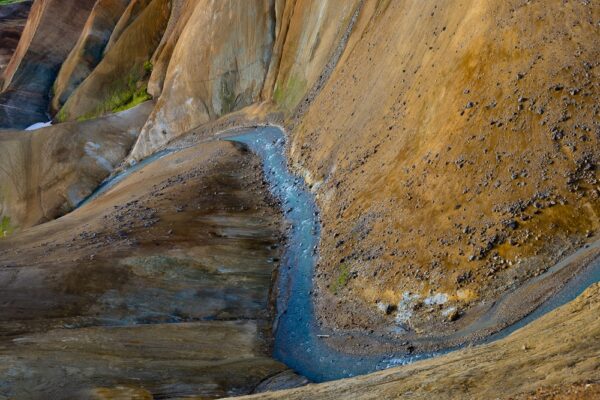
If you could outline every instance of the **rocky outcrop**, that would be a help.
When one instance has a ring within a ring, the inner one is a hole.
[[[142,13],[146,8],[153,0],[130,0],[128,5],[115,27],[105,48],[105,53],[107,53],[123,34],[126,30]]]
[[[51,111],[54,115],[64,104],[70,95],[101,61],[106,46],[116,25],[129,3],[129,0],[98,0],[95,5],[75,46],[63,64],[53,86],[53,96],[51,104]]]
[[[150,84],[152,94],[161,93],[161,97],[132,154],[132,159],[144,158],[168,141],[196,127],[252,104],[275,101],[268,109],[291,114],[314,86],[324,82],[338,60],[362,2],[358,0],[349,2],[300,0],[279,1],[217,2],[207,1],[196,5],[194,14],[186,25],[190,8],[183,7],[173,35],[164,45],[164,50],[157,59],[156,69]],[[171,57],[170,50],[178,31],[185,23],[185,28]],[[259,15],[258,24],[253,25],[248,18]],[[169,66],[164,79],[162,71]],[[234,25],[234,31],[225,28]],[[206,41],[197,39],[202,36]],[[163,83],[166,89],[162,92]]]
[[[74,91],[56,117],[57,121],[66,121],[92,118],[126,108],[132,103],[147,99],[146,87],[151,69],[150,61],[155,50],[160,42],[168,21],[170,13],[170,2],[166,0],[152,0],[127,27],[112,46],[108,48],[102,60],[94,70],[78,88]],[[125,13],[119,23],[128,17]]]
[[[76,42],[96,0],[36,0],[31,10],[29,18],[16,50],[4,73],[4,85],[0,97],[0,128],[24,128],[34,123],[48,120],[47,113],[51,88],[61,66]]]
[[[584,386],[588,383],[598,382],[600,374],[596,360],[600,357],[600,318],[596,317],[600,309],[600,285],[596,284],[575,300],[500,341],[480,347],[465,349],[433,359],[360,377],[291,390],[246,397],[241,399],[284,399],[288,400],[305,399],[397,399],[405,396],[416,399],[453,399],[462,398],[481,399],[490,398],[499,399],[520,398],[568,398],[564,397],[535,397],[536,393],[553,392],[545,388],[559,388],[558,393],[568,394],[572,386]],[[590,386],[588,390],[576,390],[580,394],[571,398],[595,398],[599,388]],[[574,341],[574,337],[586,339]]]
[[[274,39],[274,1],[270,0],[202,0],[197,2],[194,11],[185,27],[173,52],[165,80],[164,87],[156,108],[150,117],[133,152],[133,158],[144,158],[167,141],[197,126],[249,105],[259,100],[270,58]]]
[[[149,102],[138,107],[116,115],[82,123],[72,122],[28,132],[12,131],[0,132],[0,219],[4,222],[3,227],[8,233],[59,217],[69,211],[88,195],[106,178],[128,153],[152,107]]]
[[[25,26],[33,1],[29,0],[0,6],[0,87],[4,86],[2,76],[18,44],[22,32]]]

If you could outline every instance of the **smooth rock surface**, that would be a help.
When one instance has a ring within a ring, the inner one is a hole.
[[[199,0],[196,5],[193,13],[180,36],[170,61],[162,93],[132,153],[134,159],[144,158],[170,139],[178,136],[195,127],[251,104],[259,99],[269,62],[274,38],[274,2],[269,0]]]
[[[280,107],[288,113],[292,112],[303,98],[318,80],[330,72],[325,70],[327,64],[340,44],[345,33],[357,8],[361,4],[360,0],[343,1],[335,0],[316,1],[312,0],[277,1],[278,6],[277,15],[278,19],[277,40],[274,46],[274,52],[262,97],[267,100],[272,100]]]
[[[2,75],[10,60],[18,44],[22,32],[25,26],[33,1],[31,0],[0,6],[0,87],[4,86]]]
[[[196,6],[196,0],[172,0],[171,13],[169,21],[161,42],[153,56],[152,60],[153,68],[151,76],[148,83],[148,92],[154,98],[158,98],[162,92],[164,83],[171,58],[176,45],[184,29]]]
[[[113,112],[133,101],[136,96],[144,96],[146,92],[146,86],[151,70],[150,60],[160,42],[168,21],[170,13],[170,5],[168,0],[152,0],[127,27],[112,46],[108,48],[102,60],[89,76],[77,87],[55,118],[61,121],[67,121],[92,118]]]

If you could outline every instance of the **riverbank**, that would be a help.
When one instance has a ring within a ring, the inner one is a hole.
[[[502,340],[480,346],[464,349],[432,359],[359,377],[303,387],[293,390],[243,397],[244,400],[273,399],[298,400],[303,399],[333,400],[343,398],[362,400],[382,400],[402,398],[421,399],[529,399],[595,399],[600,391],[600,368],[598,364],[600,357],[600,285],[594,284],[575,300],[551,312]]]

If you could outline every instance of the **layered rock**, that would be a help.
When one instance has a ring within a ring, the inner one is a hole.
[[[126,28],[116,41],[106,52],[102,60],[94,70],[72,94],[55,118],[60,121],[65,121],[79,119],[88,119],[127,108],[131,103],[147,99],[146,86],[151,69],[150,61],[155,50],[160,42],[170,16],[170,2],[166,0],[152,0]],[[131,19],[126,12],[112,34],[114,36],[121,21]]]
[[[103,56],[105,48],[117,23],[130,2],[129,0],[98,0],[95,5],[77,42],[62,66],[53,87],[53,95],[51,106],[52,113],[57,113],[72,93],[100,62]]]
[[[180,36],[170,61],[162,93],[157,103],[157,107],[149,119],[133,152],[133,158],[144,158],[167,141],[197,126],[258,101],[270,60],[274,37],[274,0],[223,1],[203,0],[197,2],[194,11]]]
[[[12,56],[18,44],[22,32],[26,23],[33,1],[24,1],[16,3],[10,4],[0,6],[0,88],[3,84],[3,80],[2,75]]]
[[[170,19],[162,39],[152,59],[152,73],[148,83],[148,93],[154,98],[158,98],[162,92],[163,87],[168,68],[173,52],[181,34],[193,12],[196,5],[196,0],[173,0]]]
[[[17,48],[4,73],[5,80],[0,97],[0,128],[24,128],[36,122],[48,120],[47,113],[51,87],[61,66],[76,42],[96,0],[37,0],[33,5],[30,15]]]
[[[110,37],[105,49],[105,53],[109,51],[122,35],[131,24],[139,17],[146,8],[153,0],[130,0],[129,4],[123,13],[121,17],[115,27]]]
[[[72,122],[28,132],[12,131],[0,132],[0,218],[3,222],[3,229],[8,233],[59,217],[69,211],[88,195],[106,178],[128,153],[153,105],[149,103],[116,115],[82,123]]]

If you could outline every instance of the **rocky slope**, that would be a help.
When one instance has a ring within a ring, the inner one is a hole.
[[[90,74],[102,59],[105,48],[117,23],[121,17],[129,2],[125,0],[107,0],[97,2],[92,10],[77,42],[64,62],[56,79],[53,86],[53,96],[51,108],[54,113],[58,112],[72,93]]]
[[[0,214],[2,218],[3,231],[0,236],[18,229],[28,227],[52,220],[68,212],[89,195],[118,165],[131,148],[143,123],[147,117],[152,107],[149,102],[136,108],[114,115],[92,121],[67,123],[27,132],[15,131],[0,131]]]
[[[93,118],[125,108],[131,103],[135,103],[138,99],[147,100],[146,88],[148,77],[152,67],[149,62],[160,41],[168,21],[170,12],[169,1],[165,0],[153,0],[144,7],[135,18],[131,19],[126,15],[122,16],[112,36],[114,36],[121,23],[125,19],[129,22],[112,46],[107,48],[103,57],[99,64],[81,84],[76,88],[60,110],[57,116],[57,121],[82,120]]]
[[[600,49],[597,42],[599,7],[589,2],[459,2],[430,3],[412,2],[380,2],[364,9],[342,60],[292,135],[291,158],[314,184],[323,214],[322,260],[317,272],[317,305],[328,326],[371,329],[375,326],[419,332],[453,327],[444,323],[445,315],[457,317],[472,305],[489,300],[539,273],[599,229],[600,194],[597,175],[600,145],[598,67]]]

